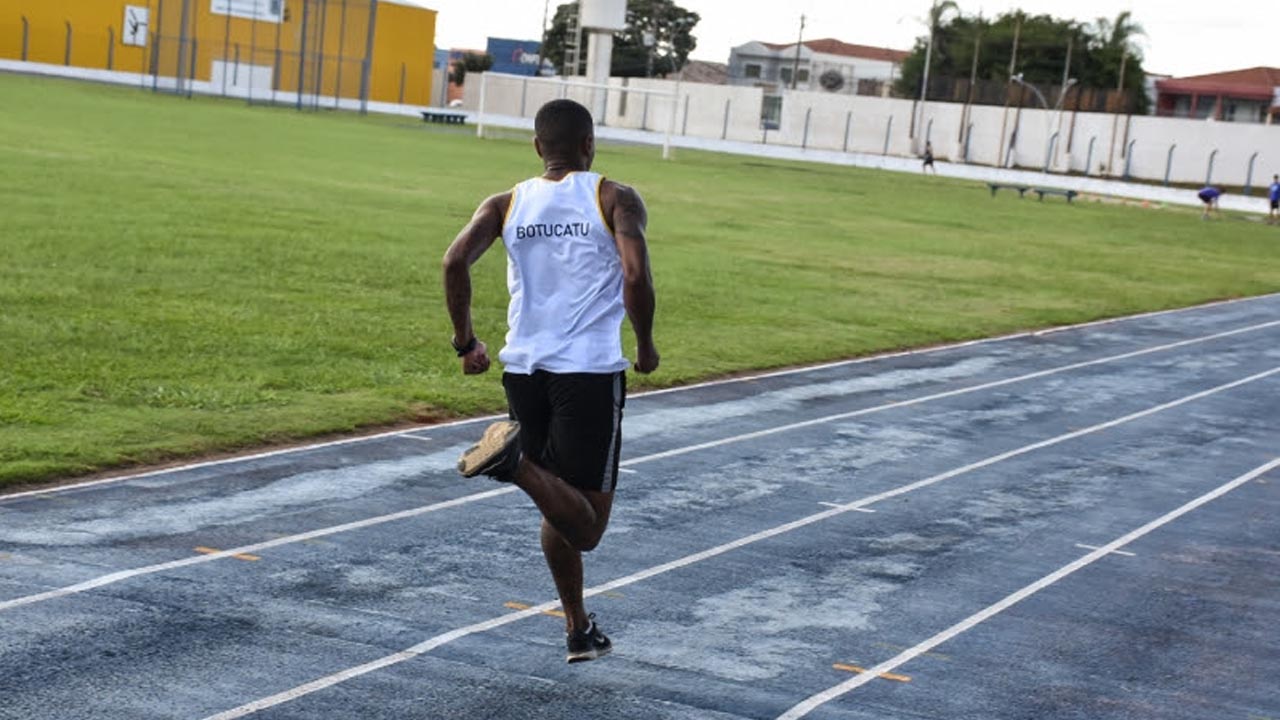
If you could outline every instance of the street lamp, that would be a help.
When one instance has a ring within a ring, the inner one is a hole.
[[[1068,90],[1079,81],[1074,78],[1069,78],[1064,85],[1056,104],[1051,109],[1044,96],[1039,89],[1024,80],[1024,73],[1019,73],[1010,79],[1016,83],[1031,90],[1047,112],[1046,117],[1046,160],[1045,165],[1046,171],[1053,151],[1053,144],[1056,139],[1056,133],[1050,135],[1050,129],[1054,124],[1055,114],[1060,125],[1063,104]]]

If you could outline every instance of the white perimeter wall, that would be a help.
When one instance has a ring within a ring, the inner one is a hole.
[[[1049,166],[1051,172],[1085,173],[1095,177],[1129,177],[1151,181],[1164,181],[1170,146],[1174,146],[1168,179],[1175,183],[1204,183],[1213,151],[1213,184],[1245,185],[1250,158],[1256,154],[1251,185],[1264,187],[1280,169],[1280,125],[1272,126],[1144,116],[1131,116],[978,106],[970,108],[966,123],[962,104],[927,102],[913,135],[913,117],[920,109],[915,101],[806,91],[789,92],[784,96],[780,128],[765,132],[759,121],[763,92],[759,88],[685,83],[656,79],[612,78],[604,126],[665,131],[671,119],[670,93],[678,92],[674,125],[675,135],[869,154],[887,154],[893,156],[919,156],[927,136],[940,160],[965,163],[965,125],[971,125],[967,163],[999,167],[1005,159],[1003,150],[1012,144],[1010,167],[1043,170],[1053,134],[1057,133]],[[490,73],[486,82],[485,114],[532,118],[540,104],[560,96],[590,104],[590,90],[540,79],[527,79]],[[465,108],[479,111],[479,76],[466,86]],[[636,90],[655,89],[664,94],[646,96]]]

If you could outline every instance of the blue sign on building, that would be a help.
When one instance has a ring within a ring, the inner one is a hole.
[[[534,76],[538,75],[540,61],[540,41],[518,40],[492,37],[488,39],[487,52],[494,58],[493,72],[508,74]]]

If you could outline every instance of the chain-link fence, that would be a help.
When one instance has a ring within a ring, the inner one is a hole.
[[[1072,111],[1128,114],[1135,112],[1138,106],[1137,94],[1141,91],[1093,88],[1071,85],[1063,98],[1061,85],[1042,85],[1033,90],[1030,86],[1011,81],[979,79],[971,83],[968,78],[932,77],[929,81],[927,100],[932,101],[1033,108],[1040,107],[1058,107]]]
[[[36,22],[23,15],[0,13],[0,58],[86,69],[138,73],[141,85],[161,92],[211,94],[246,98],[252,102],[284,102],[302,109],[366,106],[370,96],[370,78],[377,13],[377,0],[252,0],[149,0],[139,0],[137,20],[127,10],[120,22],[91,28],[86,21]],[[404,100],[405,73],[402,63],[399,99]]]
[[[197,19],[194,14],[206,10],[204,3],[193,0],[158,0],[152,15],[155,29],[148,68],[155,89],[184,93],[196,91],[247,98],[252,101],[293,103],[300,109],[339,105],[343,99],[367,102],[376,8],[375,0],[294,0],[286,6],[278,0],[224,0],[213,3],[211,17]]]

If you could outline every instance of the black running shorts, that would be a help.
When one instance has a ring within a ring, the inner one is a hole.
[[[625,372],[607,374],[579,373],[560,374],[537,370],[531,375],[504,373],[503,378],[511,418],[519,422],[521,448],[524,455],[579,489],[612,492],[616,486],[621,440],[621,421],[625,400]]]

